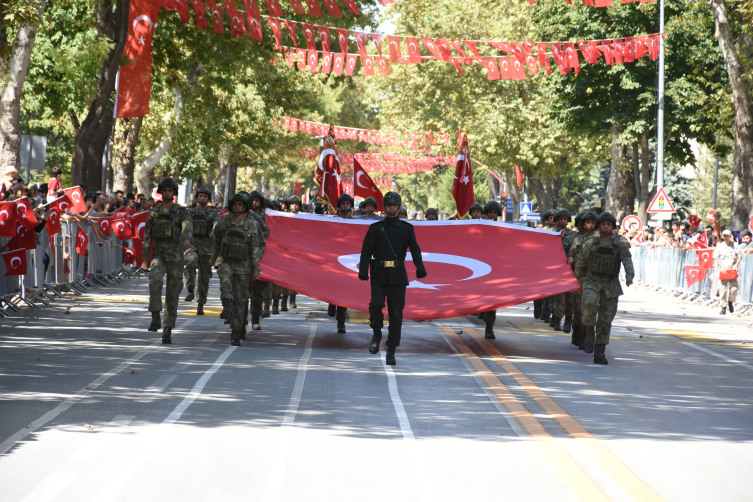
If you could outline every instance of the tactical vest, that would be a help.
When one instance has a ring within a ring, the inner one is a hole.
[[[614,277],[619,277],[621,263],[616,247],[612,241],[609,246],[599,245],[588,267],[588,271],[593,274]]]
[[[193,225],[193,236],[198,237],[208,237],[212,232],[212,222],[207,219],[206,212],[201,212],[197,211],[192,215]]]
[[[248,242],[250,239],[250,229],[249,220],[245,219],[242,227],[234,226],[230,227],[223,237],[221,252],[222,257],[227,260],[237,260],[241,261],[246,260],[249,256]]]
[[[154,218],[152,222],[151,235],[153,239],[160,241],[170,241],[177,242],[181,233],[181,229],[175,220],[178,213],[164,212],[160,211]]]

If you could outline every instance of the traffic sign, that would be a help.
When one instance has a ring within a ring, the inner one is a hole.
[[[674,213],[675,209],[672,204],[668,196],[662,186],[658,190],[656,195],[648,207],[647,212],[652,213]]]
[[[506,212],[513,212],[513,204],[512,200],[508,198],[506,204]]]
[[[532,203],[530,202],[521,202],[520,205],[520,214],[523,215],[527,215],[532,213]]]
[[[635,215],[628,215],[623,219],[622,224],[622,228],[627,232],[634,230],[640,231],[643,227],[641,220]]]

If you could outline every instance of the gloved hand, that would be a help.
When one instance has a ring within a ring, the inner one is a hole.
[[[358,278],[363,281],[367,281],[369,278],[368,273],[364,272],[360,272],[359,271]]]
[[[425,269],[420,269],[422,270],[417,270],[416,275],[418,279],[422,279],[426,277],[427,275],[427,273]]]

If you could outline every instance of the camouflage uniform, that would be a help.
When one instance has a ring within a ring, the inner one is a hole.
[[[585,350],[585,336],[582,318],[582,281],[579,279],[581,291],[573,292],[573,334],[571,342],[581,350]],[[578,234],[573,233],[574,237],[569,247],[568,257],[573,260],[571,267],[575,270],[578,255],[583,245],[594,234],[588,235],[585,234],[585,221],[589,219],[596,221],[597,215],[589,210],[581,214],[581,226]]]
[[[154,241],[153,252],[149,270],[150,290],[149,312],[160,312],[162,308],[161,296],[164,276],[167,275],[165,302],[166,308],[163,326],[173,328],[175,325],[179,296],[183,288],[181,277],[183,273],[184,255],[182,245],[185,240],[190,240],[193,230],[192,219],[186,208],[174,203],[167,212],[160,206],[155,206],[148,212],[145,229],[142,259],[149,264],[150,250]]]
[[[555,330],[569,333],[571,328],[573,315],[572,300],[572,296],[571,291],[554,295],[554,308],[550,324]],[[560,217],[566,217],[570,221],[571,215],[567,210],[561,209],[555,213],[555,231],[561,232],[561,238],[564,251],[566,256],[569,248],[570,236],[573,232],[566,228],[560,230],[559,221]],[[565,317],[565,327],[560,326],[563,316]]]
[[[197,302],[202,305],[207,303],[208,288],[212,273],[209,262],[214,250],[214,244],[211,237],[214,227],[221,219],[218,212],[215,208],[208,206],[203,211],[198,207],[187,209],[193,221],[193,233],[191,241],[191,248],[185,252],[184,282],[190,296],[195,289],[197,266],[199,273],[199,278]]]
[[[551,314],[553,307],[554,297],[547,297],[538,300],[534,300],[534,318],[543,320],[547,323],[551,321]],[[557,229],[547,222],[548,216],[554,216],[555,212],[554,210],[548,210],[541,215],[543,225],[542,229],[550,231],[556,231]]]
[[[619,280],[620,264],[624,267],[627,281],[632,281],[634,274],[633,264],[629,250],[616,236],[611,236],[609,241],[602,242],[598,233],[585,241],[578,255],[575,271],[576,276],[583,282],[583,321],[587,336],[585,353],[590,353],[594,350],[591,346],[595,326],[595,344],[604,346],[609,344],[611,325],[617,310],[618,298],[623,293]],[[598,221],[602,221],[603,212]]]
[[[260,319],[263,313],[263,305],[265,290],[272,284],[258,279],[250,278],[249,286],[252,321],[252,329],[261,329],[260,323]],[[254,219],[261,230],[260,249],[260,261],[264,254],[266,249],[266,239],[270,234],[269,228],[265,220],[265,216],[262,209],[257,212],[249,212],[248,217]],[[250,202],[255,198],[261,198],[263,202],[263,197],[258,191],[253,191],[248,195]]]
[[[212,258],[215,262],[220,280],[221,290],[221,298],[232,305],[232,315],[230,321],[232,331],[231,342],[235,345],[240,345],[239,339],[245,337],[245,309],[248,302],[248,286],[250,277],[258,273],[260,254],[260,238],[257,226],[253,220],[245,217],[238,223],[234,222],[233,213],[228,213],[226,217],[215,226],[215,249]],[[230,203],[234,202],[232,197]]]

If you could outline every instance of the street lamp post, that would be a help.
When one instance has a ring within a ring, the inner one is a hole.
[[[664,46],[664,0],[660,0],[660,35],[659,40],[660,44],[659,59],[658,90],[657,134],[657,147],[656,160],[657,164],[656,183],[656,187],[663,187],[664,183],[664,59],[665,55]]]

